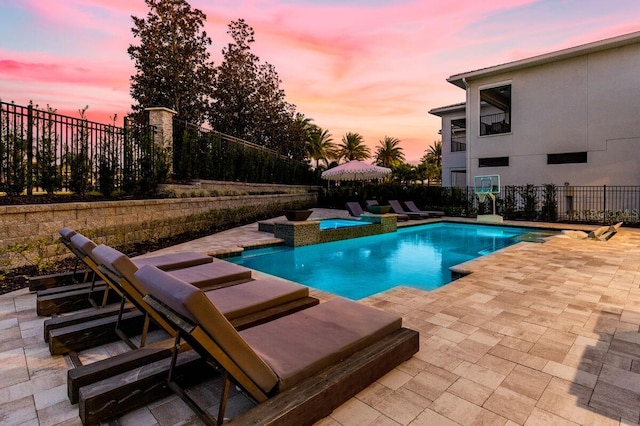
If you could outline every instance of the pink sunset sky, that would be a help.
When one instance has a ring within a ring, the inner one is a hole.
[[[348,132],[359,132],[374,152],[379,140],[388,135],[400,139],[407,160],[416,163],[432,143],[439,139],[440,119],[427,113],[429,109],[465,101],[465,92],[445,81],[451,75],[495,65],[640,30],[640,3],[636,0],[492,0],[429,1],[415,0],[190,0],[192,7],[201,9],[207,16],[205,29],[213,41],[210,51],[217,65],[221,60],[221,49],[231,41],[226,33],[228,22],[243,18],[257,33],[251,50],[263,61],[273,64],[281,77],[288,101],[296,105],[297,110],[331,133],[336,143]],[[134,71],[133,63],[126,52],[129,45],[139,43],[131,36],[132,16],[145,17],[148,11],[144,0],[1,0],[0,8],[0,99],[26,105],[30,100],[44,108],[48,104],[62,113],[77,116],[77,110],[89,105],[88,119],[103,122],[117,114],[117,125],[130,110],[129,80]]]

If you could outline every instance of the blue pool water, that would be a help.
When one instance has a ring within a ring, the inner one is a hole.
[[[320,230],[341,228],[346,227],[361,226],[370,225],[372,222],[367,222],[355,220],[343,219],[336,218],[334,219],[322,219],[319,226]]]
[[[518,236],[532,231],[531,229],[494,226],[445,223],[439,223],[399,229],[396,233],[385,234],[295,248],[281,247],[245,251],[243,255],[230,260],[256,270],[291,280],[318,289],[356,300],[402,285],[428,290],[437,288],[451,281],[450,267],[508,246],[519,241]]]

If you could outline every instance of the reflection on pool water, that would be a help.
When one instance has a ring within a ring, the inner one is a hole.
[[[518,235],[532,233],[533,229],[495,226],[446,223],[438,223],[400,229],[396,233],[392,233],[294,248],[280,247],[245,251],[243,255],[230,260],[256,270],[291,280],[318,289],[356,300],[402,285],[428,290],[435,289],[451,281],[450,267],[519,242]]]
[[[343,219],[337,218],[331,219],[324,219],[320,220],[320,227],[319,225],[320,230],[333,229],[341,228],[345,227],[362,226],[370,225],[372,222],[368,222],[356,220]]]

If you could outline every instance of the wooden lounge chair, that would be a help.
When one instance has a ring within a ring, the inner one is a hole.
[[[350,215],[350,216],[359,218],[364,212],[362,208],[358,202],[346,202],[345,204],[345,208],[346,208]]]
[[[81,402],[85,415],[92,420],[106,415],[113,416],[165,395],[159,390],[168,370],[171,351],[166,348],[147,347],[133,350],[134,354],[122,355],[70,370],[68,374],[68,395],[72,403]],[[236,329],[242,330],[318,304],[318,299],[309,296],[308,287],[275,278],[268,277],[249,280],[221,281],[221,274],[214,283],[200,279],[205,272],[203,267],[229,271],[251,271],[246,268],[216,259],[211,264],[165,272],[169,276],[192,280],[202,287],[213,287],[213,290],[207,290],[203,293],[212,300],[216,307]],[[171,336],[175,335],[174,329],[143,298],[147,293],[146,286],[135,277],[136,267],[127,256],[110,247],[101,245],[94,250],[107,276],[116,281],[124,293],[144,313],[146,320],[141,341],[142,343],[151,318]],[[88,324],[83,331],[74,331],[66,339],[69,345],[77,345],[78,335],[86,338],[92,334]],[[122,396],[133,393],[148,395],[134,401]],[[80,390],[86,386],[84,399],[80,397]],[[114,333],[112,321],[111,338]],[[105,331],[103,324],[98,325]]]
[[[79,233],[70,228],[66,227],[59,230],[59,241],[69,249],[75,256],[76,261],[72,272],[34,277],[30,278],[29,283],[30,291],[37,291],[53,287],[59,287],[70,284],[77,284],[89,282],[93,279],[91,275],[94,272],[80,260],[90,255],[80,247],[76,247],[71,240],[74,235]],[[163,270],[175,269],[199,264],[209,262],[212,257],[195,252],[184,252],[180,253],[148,257],[144,257],[145,262],[155,262]],[[77,269],[83,264],[87,269]],[[142,258],[135,258],[134,262],[139,262]],[[56,291],[62,291],[66,289],[60,288]]]
[[[332,410],[418,351],[419,337],[417,332],[403,328],[401,317],[344,299],[338,298],[258,326],[237,332],[203,291],[154,267],[144,266],[134,274],[150,290],[145,300],[159,311],[176,330],[176,348],[185,340],[205,359],[218,366],[223,372],[224,382],[217,419],[213,419],[192,400],[174,381],[173,370],[180,356],[175,350],[167,381],[170,387],[208,423],[222,424],[230,382],[234,382],[258,403],[256,415],[252,410],[241,419],[233,419],[240,424],[256,424],[301,425],[310,424],[330,414]]]
[[[51,276],[41,279],[30,279],[30,290],[34,291],[38,290],[37,307],[38,315],[44,316],[72,311],[99,305],[105,306],[107,301],[115,302],[120,299],[112,297],[109,300],[109,287],[104,285],[104,277],[101,277],[95,260],[92,256],[92,250],[97,246],[91,239],[69,228],[64,228],[59,231],[60,235],[60,240],[76,257],[76,264],[72,273],[63,275]],[[194,252],[184,252],[157,256],[138,258],[133,261],[138,265],[151,264],[165,270],[177,269],[212,262],[212,257]],[[87,268],[81,272],[77,270],[79,261]],[[98,298],[102,298],[102,302],[96,302]]]
[[[443,211],[427,210],[421,210],[417,207],[413,201],[405,201],[404,203],[408,210],[409,211],[414,213],[418,213],[427,215],[429,217],[440,217],[444,216],[445,213]]]
[[[149,328],[153,317],[148,316],[146,305],[142,300],[144,293],[133,276],[138,267],[129,257],[108,246],[100,245],[91,251],[98,265],[97,269],[106,282],[120,297],[119,309],[103,308],[95,311],[94,316],[85,312],[46,320],[44,326],[44,336],[52,356],[80,350],[121,339],[133,349],[138,347],[128,336],[141,334],[140,346],[144,346]],[[251,272],[248,268],[211,258],[212,262],[185,268],[172,270],[168,273],[174,274],[196,286],[213,288],[245,282],[251,280]],[[119,268],[114,266],[112,262],[118,262]],[[127,281],[127,276],[134,281]]]
[[[102,309],[79,314],[53,318],[46,320],[44,326],[44,340],[49,343],[51,354],[60,354],[115,340],[122,330],[113,331],[109,327],[112,322],[115,326],[118,315],[124,315],[120,324],[124,327],[139,329],[140,312],[130,313],[135,308],[129,304],[125,306],[122,289],[106,275],[99,266],[101,262],[95,255],[96,244],[90,239],[79,233],[61,232],[61,239],[66,239],[66,235],[71,235],[67,242],[69,247],[76,255],[92,272],[92,282],[39,291],[37,295],[37,311],[39,315],[50,315],[54,313],[69,312],[98,305],[96,302],[90,304],[89,298],[93,295],[102,298]],[[179,268],[202,266],[203,276],[217,271],[207,265],[213,262],[212,257],[193,252],[185,252],[135,259],[131,261],[136,267],[147,264],[154,265],[164,270],[173,270]],[[81,333],[88,329],[90,321],[97,321],[90,324],[102,329],[101,333],[95,332],[80,339]],[[250,270],[242,268],[243,279],[250,279]],[[106,307],[108,302],[121,302],[120,306]],[[235,280],[240,278],[235,275],[228,278]],[[60,329],[54,333],[52,338],[51,330]]]
[[[49,348],[52,354],[61,354],[121,339],[133,349],[137,347],[129,337],[134,331],[136,336],[142,332],[140,346],[144,346],[151,319],[167,330],[172,330],[163,325],[160,318],[150,311],[143,299],[147,292],[143,285],[135,278],[134,273],[138,268],[128,256],[108,246],[100,245],[94,251],[102,274],[110,284],[119,290],[124,296],[120,304],[120,310],[108,316],[101,317],[91,321],[84,320],[83,314],[78,314],[78,321],[66,320],[66,326],[51,328],[50,324],[45,321],[45,331],[48,335]],[[215,290],[217,306],[236,327],[242,328],[263,320],[272,318],[278,314],[285,314],[316,304],[318,300],[309,296],[308,288],[276,278],[251,279],[251,269],[217,259],[209,263],[167,272],[197,287]],[[131,301],[138,311],[132,312],[126,303]],[[55,324],[57,319],[47,320]],[[225,288],[234,285],[233,289]]]

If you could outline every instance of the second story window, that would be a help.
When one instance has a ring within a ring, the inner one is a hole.
[[[481,111],[480,122],[480,136],[507,133],[511,133],[511,84],[500,86],[480,90]],[[481,106],[486,104],[486,108]]]
[[[451,119],[451,152],[459,152],[466,151],[466,118],[461,118],[457,119]]]

